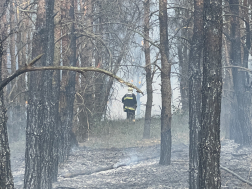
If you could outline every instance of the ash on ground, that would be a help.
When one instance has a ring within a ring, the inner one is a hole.
[[[165,166],[159,165],[160,146],[158,145],[144,147],[124,148],[96,149],[81,147],[73,149],[68,161],[61,165],[60,165],[58,177],[58,181],[52,184],[54,189],[70,189],[93,188],[126,189],[131,188],[156,189],[161,188],[184,189],[189,188],[188,179],[189,174],[188,171],[189,164],[188,163],[189,149],[188,145],[182,144],[173,144],[172,151],[171,165]],[[223,140],[221,150],[221,166],[225,167],[247,180],[251,182],[252,178],[251,170],[252,166],[252,147],[242,147],[230,140]],[[14,176],[15,188],[19,189],[23,188],[24,164],[24,154],[19,153],[11,156],[11,159],[13,175]],[[222,188],[229,189],[250,189],[252,186],[245,183],[232,174],[222,169],[221,170],[221,178]]]

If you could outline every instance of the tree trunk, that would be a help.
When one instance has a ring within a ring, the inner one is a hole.
[[[150,52],[150,48],[148,40],[149,38],[150,23],[149,25],[150,19],[150,0],[145,0],[144,3],[144,46],[145,60],[146,68],[145,66],[146,76],[146,80],[147,98],[145,114],[145,120],[144,127],[143,138],[150,138],[150,134],[151,118],[152,103],[153,97],[152,84],[151,67]]]
[[[204,30],[203,59],[203,71],[202,94],[202,119],[201,128],[199,134],[199,188],[212,188],[216,189],[221,188],[220,167],[220,150],[221,146],[220,141],[220,120],[221,104],[222,82],[222,68],[221,61],[222,53],[221,55],[222,39],[222,29],[223,25],[222,18],[222,0],[204,0],[204,15],[203,19],[204,23]]]
[[[179,63],[180,83],[180,91],[181,97],[182,111],[186,113],[188,112],[189,102],[189,85],[188,81],[189,77],[188,68],[189,57],[188,52],[188,45],[189,47],[188,41],[181,39],[180,38],[180,43],[178,47],[179,52],[178,53],[179,59]],[[180,25],[180,36],[184,38],[189,40],[190,35],[189,34],[190,26],[189,17],[190,19],[189,11],[186,9],[179,9],[179,11],[183,13],[182,14],[181,16],[185,19],[183,19],[181,24]],[[190,7],[190,2],[184,0],[183,2],[183,6],[188,7]]]
[[[38,73],[31,73],[30,77],[29,86],[28,116],[26,134],[25,171],[24,188],[43,188],[48,189],[52,188],[52,180],[57,172],[55,169],[54,150],[53,150],[55,139],[55,133],[57,113],[56,107],[53,96],[52,81],[53,71],[45,71]],[[37,31],[34,35],[33,42],[33,47],[32,58],[41,53],[45,53],[41,61],[41,65],[48,66],[53,64],[54,52],[54,24],[53,20],[54,0],[48,0],[44,1],[39,1],[38,7],[36,27]]]
[[[67,117],[67,103],[66,99],[67,99],[66,95],[67,95],[66,91],[66,87],[69,79],[69,75],[68,75],[70,72],[62,70],[61,75],[60,91],[59,102],[59,120],[60,124],[59,129],[59,137],[60,135],[59,142],[59,147],[58,151],[59,159],[59,163],[61,163],[65,161],[66,157],[66,152],[64,138],[65,138],[66,126],[65,120]],[[68,60],[70,47],[69,46],[70,42],[70,38],[67,34],[71,32],[71,30],[63,23],[69,21],[69,11],[70,7],[68,2],[67,0],[63,0],[55,3],[60,7],[61,25],[60,30],[61,28],[61,34],[60,36],[62,37],[61,44],[62,42],[61,48],[62,54],[61,52],[62,59],[62,63],[60,63],[64,66],[69,66],[69,58]]]
[[[93,77],[94,73],[88,73],[84,75],[86,76],[85,77],[81,76],[81,90],[80,95],[81,93],[82,98],[78,100],[78,97],[77,99],[78,103],[83,104],[79,106],[80,111],[78,115],[79,123],[78,122],[78,127],[76,130],[76,135],[79,142],[82,142],[88,139],[89,131],[92,124],[92,119],[94,103],[93,93],[94,93],[93,81]],[[85,47],[83,55],[81,55],[82,60],[81,61],[82,66],[86,67],[93,66],[92,63],[92,59],[93,47],[92,42],[90,38],[87,38],[86,41],[86,47]],[[85,3],[85,14],[87,30],[89,33],[93,33],[93,1],[91,0],[87,0]]]
[[[202,63],[203,31],[203,0],[194,0],[194,25],[192,42],[190,51],[189,60],[189,119],[190,138],[189,151],[189,189],[199,189],[198,182],[198,166],[199,162],[198,151],[198,132],[200,128],[201,122],[201,89],[202,75],[201,71]]]
[[[59,150],[62,143],[61,138],[62,140],[61,135],[62,131],[61,130],[61,126],[59,110],[60,89],[60,71],[55,71],[53,72],[52,81],[52,90],[53,88],[52,97],[54,103],[55,101],[55,112],[58,112],[55,116],[55,126],[56,124],[55,133],[55,138],[53,146],[53,168],[55,172],[54,173],[52,180],[53,182],[57,181],[59,160],[60,160],[60,150]],[[54,54],[53,65],[56,66],[60,66],[61,50],[61,43],[60,42],[56,43],[55,42],[54,50]],[[61,34],[61,30],[59,26],[54,28],[54,34],[55,32],[54,41],[56,41]],[[57,0],[55,2],[55,12],[60,11],[60,2],[61,1]],[[57,14],[54,19],[56,23],[58,23],[60,19],[60,14]]]
[[[94,105],[93,118],[94,126],[96,122],[99,122],[104,114],[107,103],[107,100],[105,103],[105,95],[107,86],[107,76],[103,74],[99,73],[94,73]],[[109,69],[105,67],[105,57],[104,48],[100,41],[101,40],[97,40],[95,45],[97,49],[94,57],[95,59],[95,67],[105,69]],[[103,16],[99,16],[97,20],[98,25],[96,30],[99,34],[101,37],[102,41],[107,41],[105,34],[107,32],[106,30],[106,26],[102,26],[106,18],[103,18]],[[98,2],[96,8],[99,15],[102,15],[102,1]]]
[[[161,91],[162,99],[161,122],[161,151],[159,164],[164,165],[169,165],[171,162],[171,145],[172,141],[171,136],[171,117],[172,119],[171,112],[171,95],[172,95],[170,79],[171,65],[168,61],[169,61],[168,35],[167,12],[167,0],[159,0],[159,11],[160,33],[160,43],[161,65]]]
[[[4,90],[0,91],[0,138],[0,189],[10,189],[14,188],[13,177],[11,171],[10,156],[10,152],[8,140],[7,128],[6,124],[7,122],[6,109],[4,103],[3,95],[3,91]],[[2,38],[0,38],[0,81],[2,81],[2,57],[3,53]],[[3,12],[1,11],[0,11],[1,14]]]
[[[230,129],[230,139],[232,139],[236,142],[243,145],[247,145],[251,144],[252,140],[252,134],[250,117],[249,104],[251,104],[251,96],[250,92],[246,88],[246,81],[245,72],[236,68],[232,68],[234,88],[234,99],[232,102],[232,117]],[[245,67],[248,65],[243,65],[241,58],[241,46],[239,14],[239,0],[230,0],[229,2],[230,6],[230,10],[232,15],[237,15],[231,17],[231,35],[230,33],[231,43],[230,58],[232,66],[238,66]],[[248,55],[246,48],[243,56],[246,56],[244,60],[246,60]]]
[[[66,81],[64,98],[64,108],[61,109],[61,121],[63,138],[61,142],[64,144],[62,146],[61,144],[62,159],[63,157],[62,161],[66,160],[70,152],[71,146],[72,129],[74,105],[75,93],[75,83],[76,73],[74,72],[68,72],[68,80]],[[67,55],[69,64],[69,66],[76,66],[76,37],[74,33],[75,31],[75,27],[73,22],[71,26],[70,44],[69,49],[69,54]],[[73,21],[74,21],[74,0],[71,0],[71,5],[69,11],[69,18]]]

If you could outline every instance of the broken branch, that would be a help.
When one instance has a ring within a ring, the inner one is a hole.
[[[136,89],[137,92],[143,94],[143,92],[138,88],[134,85],[130,83],[125,81],[121,78],[106,70],[101,69],[93,67],[81,67],[63,66],[56,66],[38,67],[33,67],[33,65],[44,55],[42,54],[33,59],[28,65],[19,69],[14,73],[10,76],[3,80],[0,84],[0,91],[11,81],[18,76],[24,73],[34,71],[54,70],[61,70],[74,71],[83,74],[88,71],[90,71],[102,73],[107,75],[115,79],[119,82],[135,89]]]

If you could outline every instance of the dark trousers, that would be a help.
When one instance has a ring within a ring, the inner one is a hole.
[[[132,120],[136,119],[135,118],[135,111],[133,110],[127,110],[127,119]]]

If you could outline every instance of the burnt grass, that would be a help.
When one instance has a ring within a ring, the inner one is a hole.
[[[137,120],[135,124],[130,123],[123,120],[110,122],[102,123],[90,132],[90,138],[85,142],[79,144],[79,147],[74,147],[71,152],[69,158],[65,163],[60,165],[57,182],[53,183],[53,188],[58,189],[83,188],[106,188],[110,189],[129,188],[163,188],[182,189],[189,188],[188,179],[189,155],[188,132],[187,117],[176,116],[173,120],[173,129],[171,165],[163,166],[159,165],[160,143],[160,126],[159,119],[154,119],[152,123],[150,139],[142,139],[143,125],[143,120]],[[252,161],[252,147],[242,147],[230,140],[222,139],[221,154],[221,166],[225,167],[242,177],[242,178],[251,182],[252,174],[251,175]],[[11,159],[13,175],[16,189],[23,188],[24,162],[24,141],[10,144],[11,150]],[[225,170],[221,169],[221,178],[222,188],[237,189],[248,189],[252,187]]]

